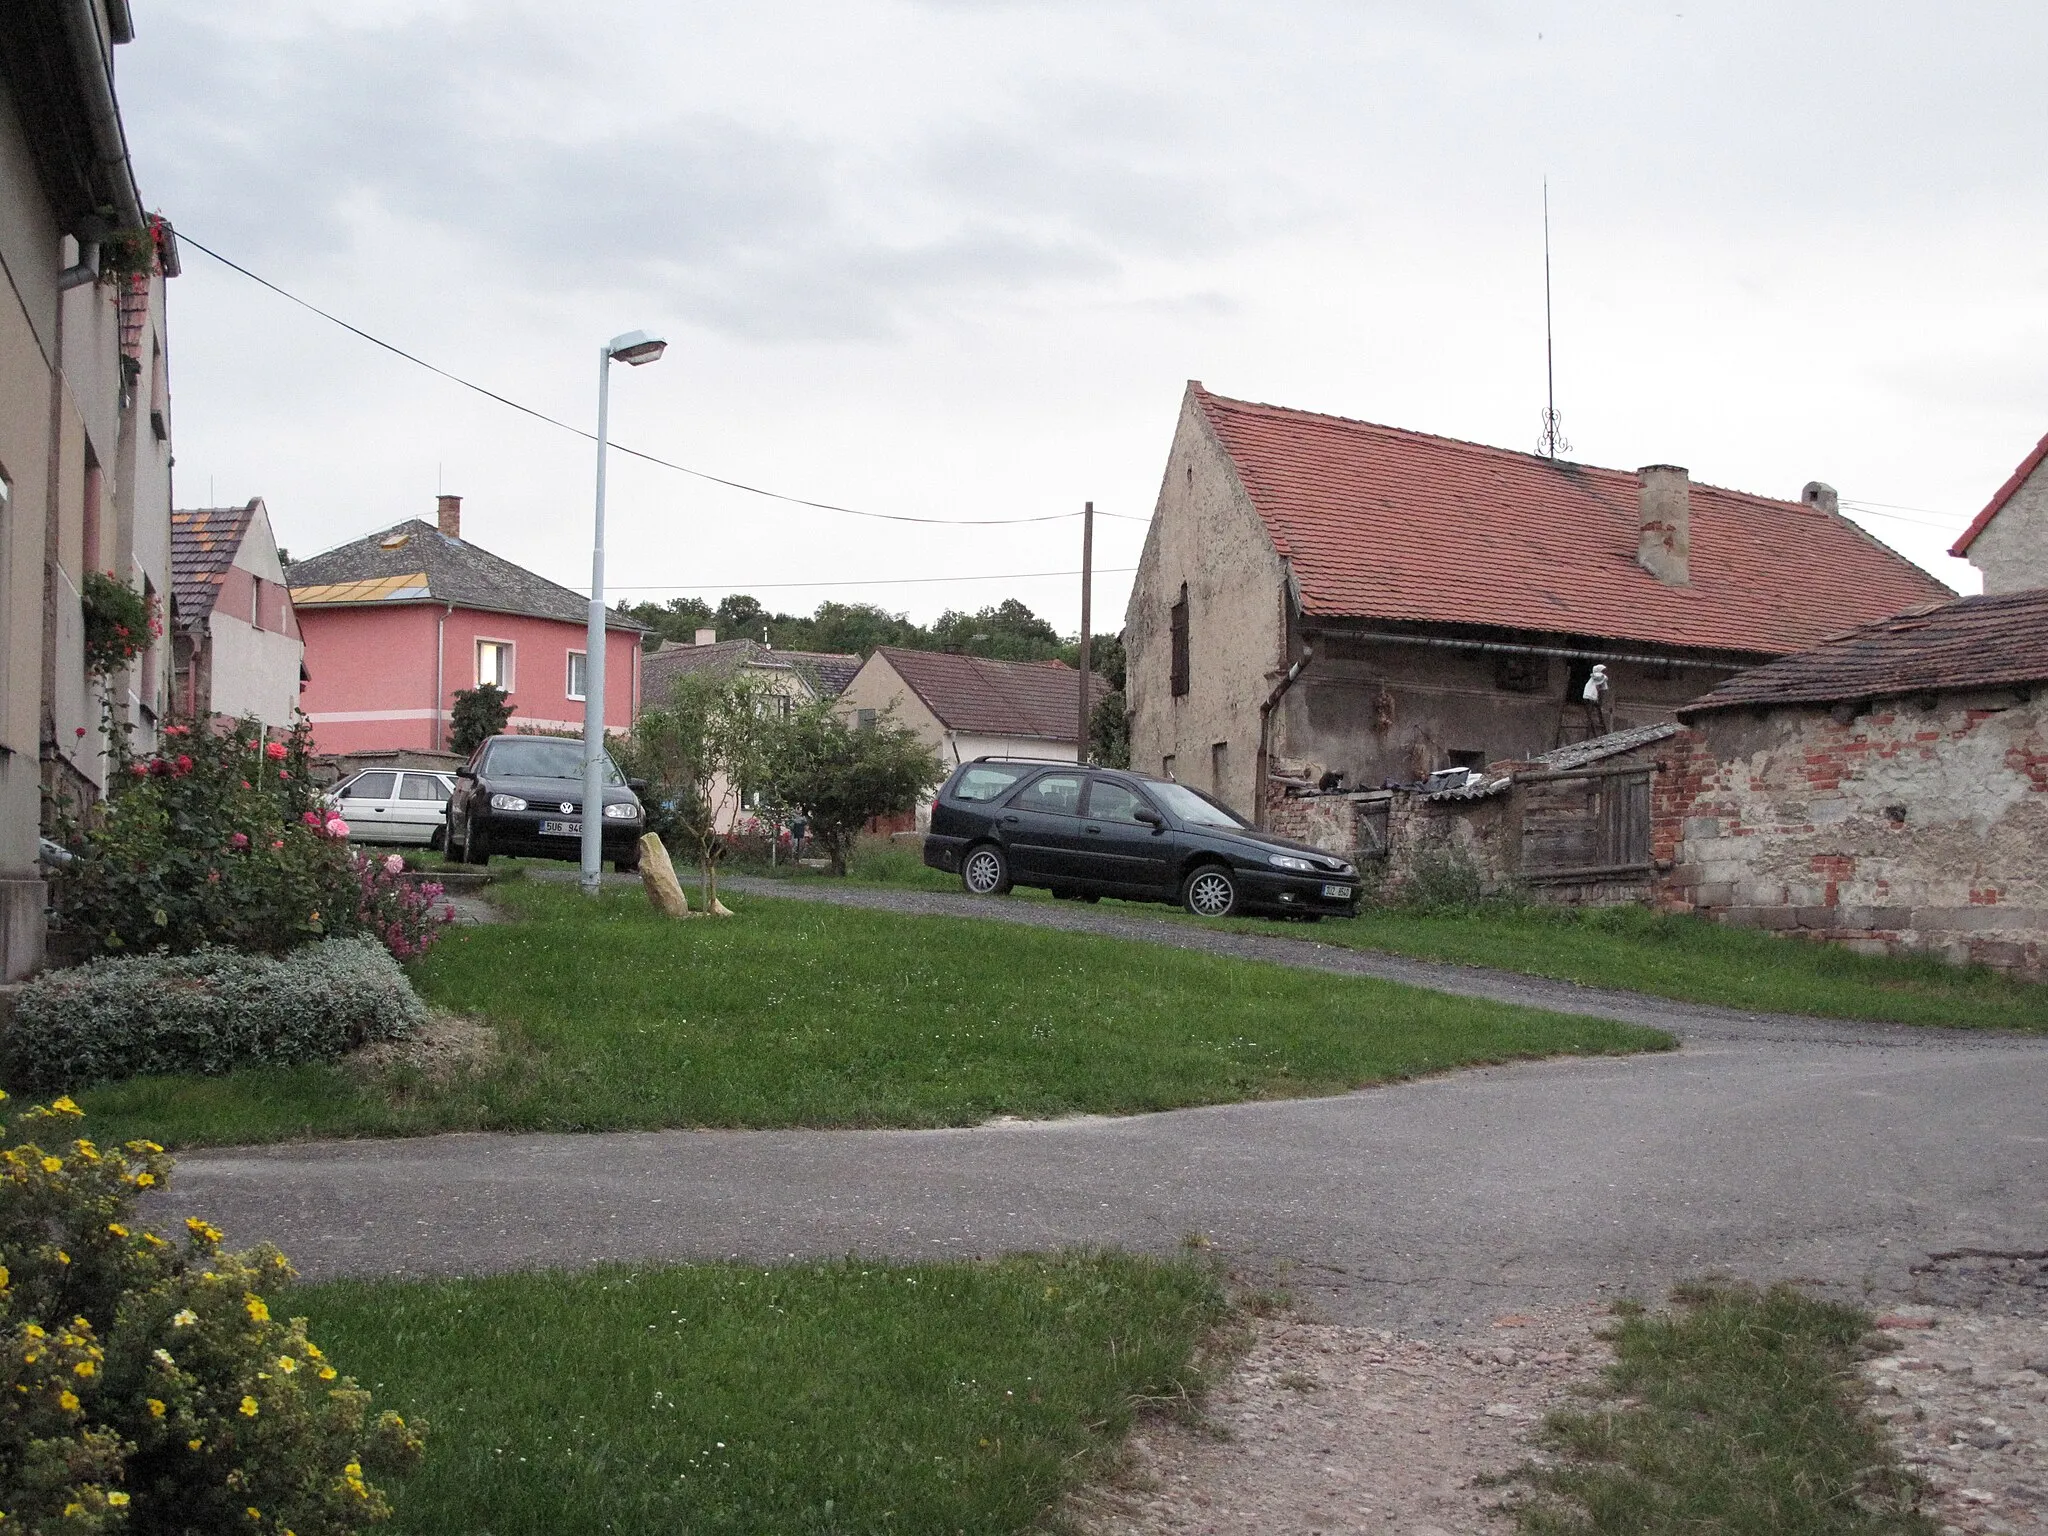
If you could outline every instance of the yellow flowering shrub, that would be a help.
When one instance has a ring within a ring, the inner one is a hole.
[[[81,1134],[77,1106],[63,1098],[0,1125],[0,1143],[27,1129],[38,1139],[0,1150],[0,1533],[135,1533],[139,1536],[288,1533],[294,1536],[347,1536],[389,1518],[388,1503],[364,1470],[386,1471],[418,1456],[421,1434],[392,1413],[372,1414],[369,1394],[340,1372],[307,1335],[305,1318],[276,1319],[267,1300],[293,1275],[282,1254],[265,1244],[242,1254],[223,1251],[220,1229],[193,1219],[176,1241],[143,1229],[133,1210],[140,1194],[167,1181],[171,1160],[152,1142],[103,1149]]]

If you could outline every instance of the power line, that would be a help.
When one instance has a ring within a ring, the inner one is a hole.
[[[520,413],[595,443],[596,435],[451,372],[338,317],[202,244],[181,227],[178,231],[179,244],[189,246],[292,303],[387,352]],[[813,509],[866,518],[929,525],[964,526],[1002,526],[1067,520],[1082,515],[1076,512],[1016,518],[976,519],[937,518],[863,510],[787,495],[701,471],[613,441],[610,449],[704,481],[755,495]],[[1097,513],[1133,521],[1150,520],[1123,514]]]
[[[607,592],[637,592],[726,590],[741,591],[831,587],[861,587],[977,581],[1069,578],[1082,574],[1077,570],[1067,570],[963,576],[867,579],[846,581],[758,582],[712,582],[689,584],[607,586]],[[1126,574],[1135,572],[1136,568],[1097,568],[1095,574]]]
[[[1883,505],[1843,500],[1840,506],[1860,514],[1950,533],[1959,533],[1963,525],[1956,521],[1937,522],[1903,515],[1897,511],[1882,510]],[[1907,509],[1926,512],[1933,509]]]

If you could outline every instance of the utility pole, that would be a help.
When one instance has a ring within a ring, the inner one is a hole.
[[[1077,710],[1077,763],[1088,762],[1091,731],[1090,685],[1091,673],[1091,604],[1093,505],[1092,500],[1084,504],[1081,584],[1081,610],[1079,644],[1079,696]]]

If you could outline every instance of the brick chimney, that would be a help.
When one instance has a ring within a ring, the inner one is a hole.
[[[1684,467],[1652,464],[1639,469],[1640,493],[1638,563],[1664,584],[1676,586],[1689,585],[1690,516],[1689,511],[1689,473]]]
[[[438,528],[440,533],[452,539],[460,538],[461,510],[462,498],[458,495],[441,494],[438,498]]]
[[[715,644],[717,640],[716,628],[700,628],[695,631],[695,646],[707,646]]]

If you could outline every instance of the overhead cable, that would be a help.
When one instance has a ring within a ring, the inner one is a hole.
[[[842,581],[838,580],[783,582],[708,582],[692,584],[652,584],[620,586],[607,583],[607,592],[642,592],[728,590],[743,592],[757,590],[833,587],[859,587],[997,580],[1014,580],[1076,577],[1083,573],[1078,570],[980,574],[965,576],[883,578]],[[1137,567],[1115,568],[1095,567],[1094,575],[1127,574],[1136,572]]]
[[[520,413],[595,443],[595,434],[448,371],[333,314],[204,245],[180,227],[177,239],[288,301],[402,359]],[[929,517],[864,510],[787,495],[692,468],[612,440],[607,446],[614,451],[705,481],[754,495],[814,509],[866,518],[929,525],[964,526],[998,526],[1055,522],[1082,516],[1077,512],[1011,518],[965,519]],[[1144,522],[1150,519],[1098,511],[1097,516]]]

